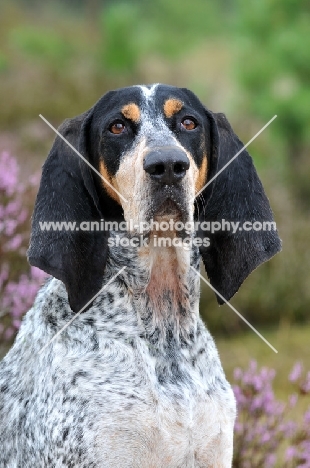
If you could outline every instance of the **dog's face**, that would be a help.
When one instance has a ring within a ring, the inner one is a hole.
[[[103,190],[109,198],[109,209],[111,218],[119,212],[119,206],[122,206],[126,222],[131,220],[131,226],[136,226],[140,223],[158,217],[171,217],[185,222],[193,218],[195,194],[206,184],[208,168],[211,163],[211,141],[210,122],[205,109],[197,98],[189,90],[161,85],[155,85],[151,87],[139,86],[127,88],[109,93],[102,98],[94,108],[88,146],[91,146],[91,160],[104,178],[96,180],[97,192]]]
[[[42,178],[34,212],[31,241],[28,253],[30,263],[46,271],[65,283],[72,309],[77,311],[94,296],[102,286],[102,279],[108,253],[108,232],[62,231],[41,231],[40,223],[46,221],[74,222],[106,220],[130,221],[133,227],[151,219],[171,219],[184,222],[192,220],[218,222],[225,220],[238,222],[273,221],[271,209],[250,157],[223,114],[216,114],[206,109],[190,90],[163,85],[148,86],[135,86],[108,92],[89,111],[64,123],[59,130],[63,137],[81,153],[89,164],[79,158],[61,138],[57,137],[43,169]],[[234,233],[226,231],[210,234],[210,247],[200,246],[200,253],[212,285],[228,300],[233,296],[247,276],[261,263],[267,260],[280,250],[280,241],[276,231],[241,230]],[[239,152],[239,156],[229,165],[229,161]]]

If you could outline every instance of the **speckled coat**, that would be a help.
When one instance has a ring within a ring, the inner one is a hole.
[[[170,468],[231,467],[232,447],[232,432],[235,416],[235,400],[230,386],[226,381],[213,339],[198,316],[199,276],[188,266],[183,279],[184,294],[189,298],[188,308],[171,312],[169,295],[164,299],[163,310],[168,312],[158,320],[153,316],[145,291],[149,276],[148,264],[143,265],[131,250],[121,252],[127,267],[96,299],[92,307],[82,314],[52,343],[39,355],[40,349],[74,316],[68,304],[65,287],[58,279],[49,279],[40,291],[32,309],[26,315],[14,346],[0,365],[0,381],[1,395],[0,410],[1,468],[67,467],[144,468]],[[120,269],[120,250],[110,254],[103,285]],[[192,251],[190,263],[198,270],[199,254]],[[174,314],[179,318],[177,325]]]

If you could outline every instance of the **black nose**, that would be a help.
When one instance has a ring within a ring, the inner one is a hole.
[[[185,152],[178,148],[157,148],[150,151],[145,157],[143,167],[145,171],[149,174],[152,179],[166,185],[171,185],[181,180],[185,176],[186,172],[189,168],[190,164],[189,160]]]

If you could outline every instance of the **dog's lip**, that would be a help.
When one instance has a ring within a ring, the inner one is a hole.
[[[181,211],[177,204],[171,199],[169,198],[163,202],[155,212],[155,217],[159,217],[168,216],[178,217],[181,216]]]

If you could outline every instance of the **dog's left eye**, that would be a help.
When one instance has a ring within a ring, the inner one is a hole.
[[[116,120],[118,121],[115,121],[110,125],[109,130],[112,133],[117,135],[122,133],[124,132],[126,128],[125,123],[120,120]]]
[[[190,131],[190,130],[194,130],[197,126],[197,123],[192,119],[187,117],[182,120],[181,125],[184,129]]]

